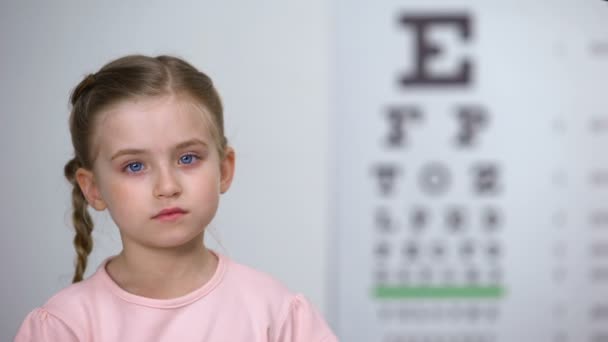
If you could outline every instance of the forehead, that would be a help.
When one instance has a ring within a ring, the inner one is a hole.
[[[120,102],[100,114],[95,125],[93,144],[96,148],[99,156],[110,154],[121,148],[138,148],[161,152],[189,139],[196,138],[201,139],[209,145],[213,143],[210,133],[208,116],[203,110],[202,106],[197,106],[194,101],[187,98],[173,95],[161,96],[163,97],[133,99]]]

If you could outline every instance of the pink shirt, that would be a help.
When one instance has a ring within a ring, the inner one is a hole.
[[[180,297],[171,299],[154,299],[138,296],[125,291],[112,280],[106,271],[104,262],[90,278],[67,287],[55,295],[43,306],[32,311],[26,318],[16,336],[15,342],[34,341],[101,341],[105,342],[130,341],[160,341],[183,342],[195,341],[242,342],[274,341],[329,342],[338,341],[314,307],[301,295],[291,293],[281,284],[268,275],[232,261],[226,256],[216,253],[219,260],[217,268],[211,279],[199,289]]]

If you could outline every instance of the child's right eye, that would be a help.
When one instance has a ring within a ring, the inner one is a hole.
[[[134,162],[130,163],[123,169],[129,173],[136,173],[140,172],[143,168],[143,164],[140,162]]]

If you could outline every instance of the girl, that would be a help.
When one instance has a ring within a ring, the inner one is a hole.
[[[224,136],[222,103],[211,80],[185,61],[169,56],[150,57],[134,55],[114,60],[83,80],[71,94],[70,132],[76,156],[65,165],[65,176],[72,184],[73,222],[76,232],[74,240],[77,258],[73,284],[55,295],[43,306],[34,310],[27,316],[15,338],[16,342],[29,341],[231,341],[281,341],[323,342],[338,341],[319,314],[303,296],[290,293],[283,285],[264,274],[239,264],[203,245],[204,230],[216,213],[220,195],[229,189],[235,168],[235,153]],[[107,209],[120,231],[123,249],[119,254],[105,260],[90,278],[82,280],[92,247],[91,232],[94,226],[86,206],[99,211]]]

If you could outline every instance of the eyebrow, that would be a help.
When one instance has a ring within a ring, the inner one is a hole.
[[[148,151],[144,149],[129,148],[120,150],[113,154],[110,160],[113,160],[121,156],[126,155],[133,155],[144,154]],[[193,139],[187,140],[178,144],[174,146],[174,150],[182,149],[196,145],[202,145],[207,148],[207,144],[203,141],[194,137]]]

